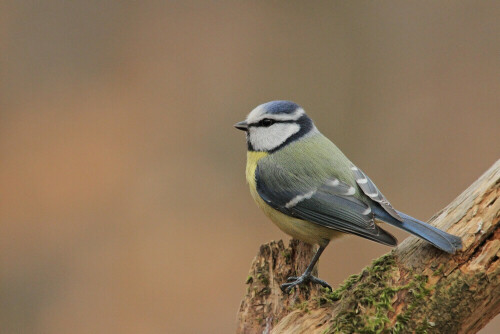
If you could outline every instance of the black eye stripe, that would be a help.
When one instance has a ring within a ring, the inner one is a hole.
[[[297,121],[295,120],[279,120],[271,119],[273,122],[273,124],[280,123],[297,123]],[[267,127],[259,123],[263,120],[260,120],[259,122],[253,123],[248,124],[248,127]]]
[[[265,118],[261,120],[258,123],[259,125],[264,127],[268,127],[274,124],[275,122],[275,120],[273,119]]]

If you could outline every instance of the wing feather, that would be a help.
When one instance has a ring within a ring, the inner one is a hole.
[[[366,203],[353,196],[359,190],[335,178],[328,179],[318,186],[311,186],[299,185],[294,189],[290,186],[285,186],[276,180],[276,175],[272,173],[265,173],[258,166],[256,171],[257,191],[260,197],[269,205],[282,213],[330,228],[341,232],[353,234],[387,245],[396,245],[397,241],[393,236],[375,224],[373,213],[370,206]]]
[[[368,176],[358,168],[356,166],[352,166],[351,169],[352,170],[356,180],[356,182],[363,192],[367,196],[372,200],[380,204],[382,208],[394,218],[402,222],[403,220],[397,212]]]

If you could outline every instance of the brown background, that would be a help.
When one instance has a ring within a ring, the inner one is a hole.
[[[258,104],[274,99],[292,99],[303,106],[324,134],[336,142],[378,185],[396,208],[425,220],[448,203],[500,157],[500,5],[497,1],[327,2],[312,5],[299,2],[235,2],[47,1],[7,1],[0,5],[0,322],[3,333],[233,333],[236,315],[250,263],[261,243],[286,237],[264,217],[251,200],[244,178],[245,150],[244,135],[231,127]],[[353,237],[328,248],[320,263],[321,277],[335,285],[390,248]],[[498,318],[481,333],[497,333],[500,327]],[[408,235],[395,232],[401,240]]]

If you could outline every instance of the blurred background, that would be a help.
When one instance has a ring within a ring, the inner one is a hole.
[[[375,181],[396,208],[425,220],[449,203],[500,157],[500,3],[495,1],[419,2],[327,1],[313,5],[300,2],[90,1],[6,1],[0,7],[0,322],[3,333],[234,333],[237,309],[246,290],[245,278],[260,244],[287,237],[268,221],[251,200],[244,177],[246,150],[244,135],[232,127],[258,104],[275,99],[289,99],[301,104],[323,132]],[[329,246],[320,262],[320,276],[335,286],[390,248],[354,237]],[[500,321],[498,317],[481,333],[499,333]],[[408,234],[393,231],[402,241]]]

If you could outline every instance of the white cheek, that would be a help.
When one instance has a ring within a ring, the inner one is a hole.
[[[300,130],[300,125],[293,123],[277,123],[269,127],[250,127],[249,131],[249,135],[250,141],[252,145],[255,150],[264,151],[272,150],[277,147],[283,143],[290,137],[296,133]]]

